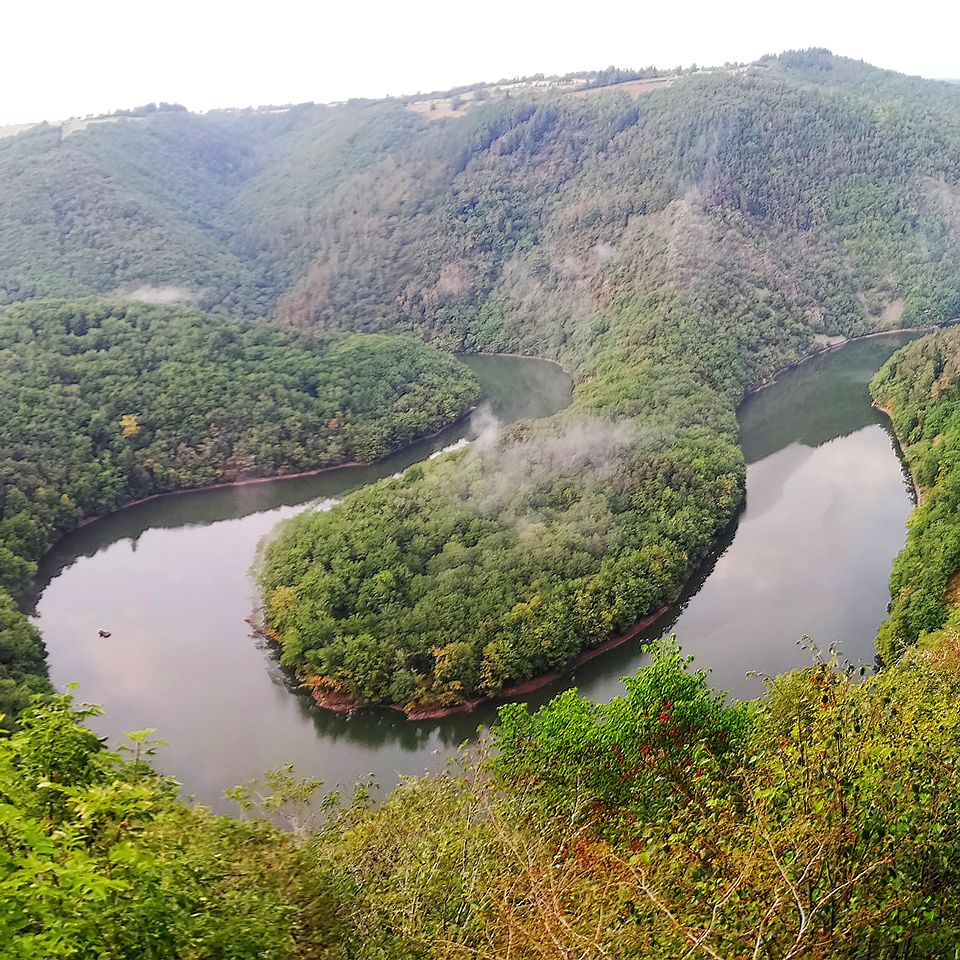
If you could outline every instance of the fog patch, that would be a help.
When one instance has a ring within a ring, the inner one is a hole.
[[[615,246],[609,243],[600,241],[583,254],[566,253],[555,266],[559,274],[566,280],[576,283],[593,281],[604,267],[618,254]]]
[[[475,436],[473,442],[473,449],[481,454],[485,454],[495,449],[502,431],[502,423],[492,410],[489,404],[483,404],[472,414],[470,423],[471,431]]]
[[[596,244],[593,250],[593,253],[600,267],[604,265],[614,258],[617,252],[614,245],[601,241]]]
[[[467,438],[460,438],[460,439],[430,454],[427,459],[429,460],[433,460],[451,452],[457,451],[467,446],[469,442]]]
[[[120,292],[120,296],[128,300],[145,304],[166,305],[195,302],[198,298],[198,294],[188,288],[173,286],[159,286],[143,285],[131,290]]]
[[[562,477],[573,477],[579,489],[586,489],[609,482],[620,469],[626,452],[639,441],[638,431],[633,424],[590,417],[567,419],[546,426],[525,424],[519,433],[516,427],[506,428],[489,407],[483,406],[474,415],[470,424],[476,435],[466,454],[464,465],[479,467],[479,472],[467,469],[468,487],[460,496],[484,515],[498,514],[526,491],[550,486]],[[536,523],[530,517],[525,524]]]

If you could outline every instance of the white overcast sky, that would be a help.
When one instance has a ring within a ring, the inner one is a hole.
[[[182,102],[191,110],[408,93],[533,72],[556,73],[607,66],[668,66],[753,60],[766,53],[816,45],[901,72],[941,78],[960,78],[960,2],[861,0],[592,0],[537,2],[526,0],[415,0],[388,2],[364,0],[257,0],[0,0],[0,124],[53,120],[161,100]]]

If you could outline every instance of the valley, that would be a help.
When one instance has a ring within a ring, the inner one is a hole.
[[[960,88],[810,48],[715,68],[604,70],[480,83],[427,94],[196,112],[165,102],[3,132],[0,143],[0,952],[4,960],[537,960],[667,958],[908,960],[952,956],[960,936],[960,472],[960,279]]]
[[[245,619],[259,602],[249,567],[259,542],[281,518],[305,510],[326,509],[344,492],[392,475],[470,435],[463,425],[366,468],[350,468],[313,478],[189,494],[121,510],[64,538],[42,562],[35,585],[37,624],[49,648],[54,685],[76,681],[78,698],[110,704],[110,712],[92,725],[118,744],[125,730],[155,725],[169,744],[158,753],[156,764],[183,784],[183,792],[217,809],[229,810],[223,791],[290,761],[298,772],[347,792],[371,774],[381,796],[403,777],[441,770],[477,729],[496,719],[496,704],[436,721],[406,721],[399,713],[370,709],[347,716],[319,710],[277,665],[272,647],[253,641]],[[848,344],[782,375],[774,385],[749,398],[740,411],[741,439],[748,463],[746,509],[670,611],[633,640],[523,699],[537,706],[571,684],[592,701],[605,702],[622,693],[622,680],[646,661],[639,644],[676,632],[686,652],[711,673],[711,683],[739,698],[760,696],[764,684],[747,674],[775,675],[806,664],[809,654],[797,644],[804,632],[856,662],[873,663],[875,634],[885,612],[890,564],[903,544],[903,525],[912,506],[884,417],[872,409],[866,385],[887,356],[911,335],[893,335]],[[569,401],[569,380],[555,367],[535,361],[467,357],[493,413],[502,421],[552,415]],[[101,621],[112,628],[107,641],[95,635]]]

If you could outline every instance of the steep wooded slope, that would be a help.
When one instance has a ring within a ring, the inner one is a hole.
[[[876,376],[871,386],[876,403],[890,414],[921,502],[910,518],[907,545],[895,560],[890,583],[892,600],[888,620],[881,625],[878,637],[878,650],[888,664],[897,660],[908,646],[946,626],[955,637],[960,615],[957,574],[960,570],[960,523],[957,516],[960,503],[960,356],[960,330],[951,330],[934,333],[898,351]]]
[[[958,101],[957,87],[903,77],[817,51],[765,60],[744,69],[687,74],[636,99],[616,86],[581,92],[530,90],[467,105],[451,117],[432,122],[400,100],[194,115],[172,109],[87,124],[37,127],[0,143],[0,271],[6,298],[100,292],[141,284],[184,286],[204,303],[296,321],[355,327],[408,324],[464,345],[525,347],[557,351],[571,339],[583,340],[603,313],[641,278],[658,288],[669,282],[685,290],[725,252],[750,255],[743,269],[830,323],[871,323],[879,310],[913,319],[942,308],[957,291],[951,286],[956,261]],[[669,248],[669,263],[650,263],[656,245]]]
[[[485,444],[348,498],[338,509],[290,522],[269,552],[263,578],[269,620],[284,642],[284,661],[311,679],[322,702],[331,696],[420,707],[487,695],[560,666],[667,603],[728,521],[742,496],[743,462],[736,445],[735,407],[745,392],[815,347],[820,337],[945,320],[960,311],[960,248],[952,231],[960,164],[960,99],[951,88],[900,78],[814,52],[762,62],[744,71],[691,75],[636,102],[615,90],[487,106],[435,127],[325,195],[316,205],[330,219],[318,235],[317,265],[278,305],[287,321],[335,328],[406,329],[465,348],[527,350],[561,359],[577,379],[573,405],[548,423],[492,433]]]

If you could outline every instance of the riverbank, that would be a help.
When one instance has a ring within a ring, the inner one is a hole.
[[[651,626],[669,611],[671,605],[666,605],[639,621],[624,633],[608,639],[596,647],[585,650],[561,669],[545,673],[497,691],[488,696],[478,697],[451,705],[420,705],[410,708],[397,704],[369,704],[358,701],[341,692],[320,689],[299,678],[311,691],[312,700],[322,709],[335,713],[351,713],[356,710],[375,708],[391,710],[402,714],[410,721],[436,720],[459,714],[471,713],[484,704],[512,700],[546,687],[600,656],[625,644]],[[280,643],[275,634],[264,624],[248,618],[246,622],[261,636],[274,643]]]
[[[740,402],[742,404],[749,397],[775,385],[780,377],[800,367],[815,358],[841,349],[849,344],[875,338],[907,333],[917,333],[924,334],[947,328],[960,322],[960,316],[940,324],[933,324],[925,326],[893,329],[873,332],[852,337],[831,338],[830,342],[819,349],[806,355],[800,359],[777,370],[768,378],[756,387],[744,394]]]
[[[84,518],[74,529],[80,529],[107,517],[138,505],[163,499],[204,492],[315,477],[336,471],[354,468],[374,466],[421,443],[426,442],[463,423],[476,411],[477,405],[473,404],[454,419],[433,432],[419,436],[371,461],[349,461],[325,467],[291,473],[282,473],[218,482],[213,484],[190,487],[154,494],[126,502],[119,507],[106,513]],[[62,535],[68,535],[70,530]]]
[[[462,352],[453,354],[455,358],[459,359],[463,357],[508,357],[523,360],[534,360],[556,366],[568,376],[570,375],[560,362],[552,358],[525,354],[505,352],[490,352],[480,351],[478,352]]]

